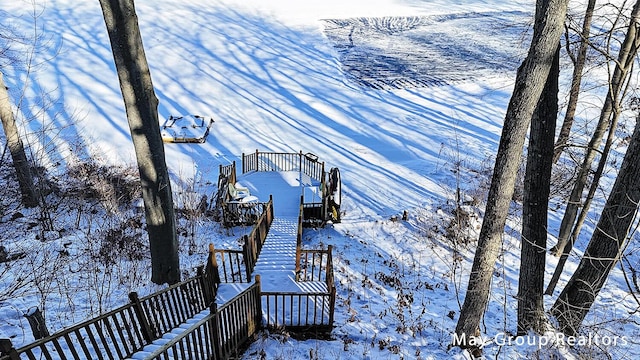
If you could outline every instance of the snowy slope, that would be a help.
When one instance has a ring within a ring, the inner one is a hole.
[[[338,290],[334,339],[298,341],[281,334],[261,338],[246,351],[247,360],[263,354],[269,359],[312,358],[326,359],[465,358],[458,349],[448,350],[473,257],[473,245],[455,245],[445,237],[457,185],[470,197],[483,198],[481,191],[492,162],[519,60],[526,49],[534,1],[526,0],[508,2],[492,0],[455,1],[381,0],[328,1],[254,0],[136,0],[136,5],[146,53],[160,106],[160,117],[194,114],[215,119],[205,144],[166,144],[167,161],[178,184],[215,182],[219,165],[238,160],[243,152],[261,151],[312,152],[331,167],[340,167],[343,183],[343,223],[305,232],[305,245],[313,248],[334,244]],[[53,140],[36,136],[40,127],[60,129],[56,151],[47,153],[45,161],[68,163],[70,143],[75,154],[86,153],[113,164],[132,163],[134,156],[108,39],[97,1],[50,0],[36,3],[36,30],[44,36],[35,60],[39,64],[29,74],[27,95],[34,99],[44,94],[54,102],[27,124],[35,144]],[[515,331],[518,253],[516,220],[510,226],[495,278],[494,291],[482,329],[487,338],[486,356],[505,359],[534,358],[538,347],[519,344],[502,346],[500,336]],[[634,307],[618,270],[588,320],[599,333],[626,335],[627,345],[602,347],[617,359],[637,357],[638,318],[627,313]],[[29,340],[26,327],[15,312],[34,303],[33,297],[0,306],[0,328],[17,343]],[[34,23],[31,1],[0,2],[0,10],[12,14],[10,24],[28,33]],[[201,262],[205,244],[211,241],[223,247],[234,245],[222,232],[200,230],[197,241],[203,248],[198,257],[185,257],[184,264]],[[5,69],[5,80],[15,95],[28,78],[25,67],[17,64]],[[356,79],[375,79],[385,85],[398,78],[411,79],[428,76],[416,86],[373,89]],[[390,221],[390,217],[409,211],[409,221]],[[602,350],[590,347],[593,357],[600,358]],[[477,229],[479,222],[471,216],[470,226]]]

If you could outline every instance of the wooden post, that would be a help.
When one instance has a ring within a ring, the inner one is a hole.
[[[301,195],[300,200],[299,216],[298,223],[297,235],[296,244],[296,278],[297,280],[300,273],[301,267],[300,269],[301,251],[302,230],[303,212],[303,195]]]
[[[325,277],[326,275],[327,286],[330,288],[334,287],[333,271],[332,256],[332,251],[333,245],[328,245],[327,251],[328,257],[327,255],[326,273]]]
[[[256,161],[255,167],[255,171],[260,171],[259,168],[259,157],[258,159],[259,154],[259,150],[257,149],[256,148],[255,157],[255,163]]]
[[[273,221],[274,216],[273,201],[273,195],[271,194],[270,193],[269,200],[267,211],[267,231],[269,230],[271,225]]]
[[[133,305],[134,311],[139,322],[141,327],[141,331],[144,338],[147,343],[150,343],[157,338],[154,331],[152,329],[143,308],[140,300],[136,291],[129,293],[129,298],[132,305]]]
[[[215,248],[212,242],[209,245],[209,258],[206,265],[205,270],[207,274],[210,278],[216,285],[220,283],[220,278],[218,266],[217,261],[215,254]]]
[[[236,163],[235,159],[232,163],[232,184],[233,182],[234,186],[237,181],[236,167]]]
[[[256,275],[255,278],[256,290],[254,293],[256,298],[254,303],[256,308],[251,309],[251,316],[248,317],[248,335],[251,336],[261,328],[261,317],[262,313],[261,300],[261,279],[260,275]]]
[[[209,262],[212,267],[216,268],[218,267],[217,262],[217,260],[215,256],[215,248],[213,243],[210,243],[209,246],[209,252],[210,260]]]
[[[244,258],[245,266],[245,270],[247,282],[249,282],[251,277],[251,273],[253,269],[253,264],[252,247],[250,243],[251,239],[246,235],[243,236],[244,239],[244,243],[242,247],[242,250]]]
[[[18,354],[16,350],[13,346],[11,340],[7,338],[0,338],[0,356],[8,356],[8,360],[20,360],[19,354]]]
[[[335,306],[336,294],[336,290],[335,286],[330,289],[330,303],[329,324],[331,328],[333,328],[334,318]]]
[[[303,154],[301,149],[299,152],[298,163],[299,161],[299,173],[302,174],[303,170],[302,166],[303,160]],[[302,181],[302,178],[301,179]]]
[[[36,307],[31,309],[23,316],[27,318],[30,325],[33,335],[36,340],[44,338],[50,335],[46,325],[42,312]]]

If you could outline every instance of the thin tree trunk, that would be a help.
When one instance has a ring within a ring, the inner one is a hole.
[[[606,164],[608,155],[614,140],[620,113],[619,109],[615,109],[612,121],[604,148],[597,168],[593,176],[593,179],[583,206],[580,210],[576,223],[570,236],[571,241],[566,242],[563,251],[557,264],[551,279],[545,291],[545,295],[552,295],[558,282],[574,243],[578,238],[585,220],[586,220],[591,204],[596,192]]]
[[[553,61],[559,43],[567,8],[568,0],[538,0],[536,6],[536,17],[533,38],[528,55],[518,70],[513,94],[508,106],[487,201],[487,206],[469,279],[467,291],[456,328],[455,346],[475,348],[477,344],[473,339],[479,329],[479,325],[488,302],[494,269],[501,246],[504,228],[514,190],[517,172],[519,168],[526,134],[535,108],[539,100]]]
[[[568,335],[575,335],[581,324],[607,279],[611,270],[619,260],[627,240],[630,229],[634,222],[640,202],[640,168],[636,165],[640,163],[640,118],[639,118],[619,172],[596,228],[578,267],[552,307],[551,313],[558,320],[559,330]]]
[[[583,70],[586,62],[586,56],[589,45],[589,40],[591,24],[596,1],[594,0],[589,0],[586,8],[581,35],[580,47],[574,62],[574,67],[568,102],[564,120],[555,145],[553,162],[556,163],[564,149],[568,140],[575,115],[580,91]]]
[[[7,145],[9,149],[16,172],[21,194],[22,204],[26,207],[34,207],[38,205],[38,199],[31,171],[30,165],[25,152],[23,143],[20,137],[11,106],[10,98],[6,87],[3,80],[3,75],[0,71],[0,116],[7,141]]]
[[[547,223],[548,207],[551,179],[551,171],[553,162],[555,130],[558,108],[559,46],[542,95],[532,119],[527,158],[524,186],[523,218],[521,248],[521,261],[519,277],[518,298],[518,320],[517,333],[521,335],[526,334],[529,329],[541,334],[544,332],[547,323],[544,308],[543,295],[545,267],[546,263]]]
[[[619,105],[619,96],[634,60],[637,52],[638,35],[637,26],[640,14],[640,0],[634,6],[632,10],[630,24],[624,41],[622,45],[614,71],[596,129],[589,143],[575,183],[573,188],[560,226],[557,244],[551,250],[555,256],[560,256],[567,242],[576,240],[570,238],[582,200],[582,194],[587,182],[592,166],[605,133],[610,126],[612,114]]]
[[[143,47],[133,0],[100,0],[106,26],[108,31],[121,89],[136,155],[141,181],[147,229],[149,236],[152,265],[152,281],[158,284],[179,282],[180,276],[176,223],[169,176],[165,161],[164,146],[160,133],[157,108],[158,100],[155,94]]]

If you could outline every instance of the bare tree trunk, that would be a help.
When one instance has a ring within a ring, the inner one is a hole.
[[[518,70],[513,94],[508,107],[506,115],[487,201],[487,205],[465,298],[455,332],[457,339],[453,345],[474,348],[476,344],[472,339],[477,332],[488,301],[495,264],[500,250],[504,228],[514,190],[517,172],[520,164],[526,134],[535,108],[539,100],[559,44],[567,9],[568,0],[538,0],[536,6],[536,17],[533,38],[528,55]]]
[[[30,325],[34,339],[38,340],[50,336],[50,334],[48,329],[43,315],[39,308],[36,307],[29,310],[24,316],[28,321]]]
[[[575,183],[570,196],[559,230],[558,241],[551,251],[556,256],[560,256],[567,242],[576,240],[570,238],[582,200],[582,194],[587,183],[592,166],[605,133],[610,126],[612,115],[618,110],[620,101],[620,94],[625,84],[637,52],[638,39],[640,35],[637,28],[640,14],[640,1],[637,1],[632,10],[630,22],[626,36],[621,48],[618,58],[610,83],[609,88],[596,129],[589,143]]]
[[[631,227],[635,219],[640,201],[640,168],[636,165],[640,163],[640,118],[639,118],[619,172],[596,228],[578,267],[552,307],[551,313],[558,320],[559,330],[569,335],[575,335],[583,320],[606,281],[611,270],[620,259]]]
[[[2,124],[7,140],[7,145],[9,149],[16,172],[21,194],[23,207],[34,207],[38,205],[38,199],[33,180],[30,165],[25,152],[23,143],[20,137],[15,121],[8,92],[3,80],[3,75],[0,71],[0,116]]]
[[[521,335],[526,334],[529,329],[542,334],[546,327],[547,320],[544,310],[543,294],[546,259],[547,225],[548,206],[551,180],[551,171],[553,162],[555,129],[558,110],[559,47],[558,48],[544,90],[532,119],[531,126],[524,183],[523,223],[522,227],[521,258],[518,293],[518,325],[517,333]]]
[[[582,29],[580,47],[574,61],[574,67],[568,102],[564,120],[555,145],[553,163],[557,162],[566,145],[573,124],[579,96],[583,70],[585,65],[587,52],[589,45],[589,38],[592,19],[596,1],[590,0],[588,2]],[[567,45],[567,52],[570,53],[570,50]]]
[[[152,281],[158,284],[179,282],[180,276],[176,223],[169,176],[165,161],[164,146],[160,133],[157,108],[158,100],[155,95],[149,69],[144,51],[133,0],[100,0],[106,26],[108,31],[126,110],[141,179],[147,229],[149,236],[152,264]]]
[[[570,236],[571,241],[566,242],[563,250],[550,281],[545,291],[545,295],[552,295],[559,280],[569,255],[572,249],[575,239],[578,239],[582,227],[587,217],[589,209],[598,187],[600,179],[603,173],[612,144],[615,137],[620,113],[619,111],[615,111],[604,148],[597,168],[593,176],[593,179],[583,206],[580,210],[574,227]]]

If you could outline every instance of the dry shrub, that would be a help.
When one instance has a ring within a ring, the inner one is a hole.
[[[119,208],[130,205],[141,196],[141,188],[137,170],[133,165],[125,166],[111,166],[100,164],[93,160],[90,160],[69,166],[68,171],[68,176],[70,180],[68,185],[69,192],[73,193],[85,199],[94,199],[100,202],[108,213],[113,213],[117,212]]]

